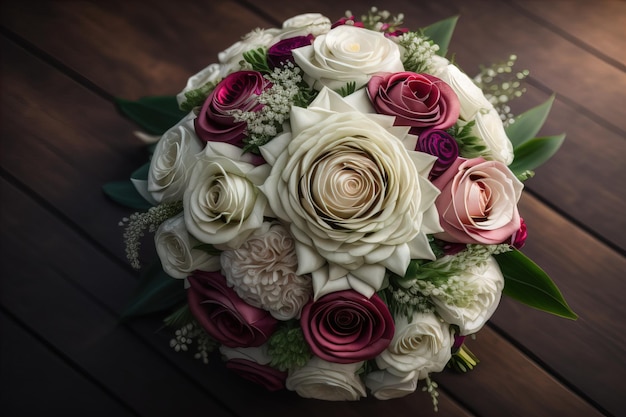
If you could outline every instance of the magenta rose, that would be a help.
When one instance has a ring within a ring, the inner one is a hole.
[[[476,244],[501,244],[520,229],[520,218],[517,206],[522,191],[523,185],[508,168],[505,164],[497,161],[487,161],[481,158],[470,159],[458,158],[446,172],[431,182],[441,191],[435,203],[440,217],[440,223],[445,232],[435,234],[436,238],[449,242]]]
[[[353,290],[347,290],[330,293],[313,302],[309,303],[303,308],[300,321],[304,337],[314,354],[320,358],[329,362],[346,364],[371,359],[387,348],[394,335],[395,327],[393,319],[387,307],[378,295],[373,295],[370,299]]]
[[[421,74],[410,72],[399,72],[397,73],[384,73],[372,76],[367,86],[367,91],[371,102],[378,113],[389,115],[396,117],[396,125],[411,127],[411,133],[418,134],[426,129],[437,129],[444,130],[454,125],[459,117],[460,105],[457,95],[450,86],[440,79],[428,74]]]
[[[253,361],[244,359],[229,359],[225,365],[227,369],[230,369],[245,379],[258,384],[270,391],[278,391],[284,389],[287,376],[287,372],[280,371],[268,365],[263,365]]]
[[[236,121],[232,114],[234,110],[249,111],[258,111],[263,107],[258,101],[258,97],[270,83],[260,73],[255,71],[238,71],[226,76],[215,88],[207,98],[194,122],[195,130],[201,140],[207,142],[211,141],[224,142],[237,146],[242,147],[245,136],[244,132],[247,126],[246,121]]]
[[[310,45],[313,41],[314,37],[310,34],[306,36],[300,36],[284,39],[271,46],[268,51],[267,56],[268,63],[271,68],[279,67],[289,62],[294,64],[294,59],[292,54],[292,50],[298,48]]]
[[[210,272],[196,271],[188,277],[190,287],[187,292],[189,308],[198,322],[212,338],[224,345],[230,347],[250,347],[259,346],[266,342],[277,326],[278,321],[271,316],[267,311],[248,305],[237,295],[233,289],[228,287],[224,276],[218,272]]]
[[[519,250],[524,246],[527,238],[527,227],[525,221],[520,217],[520,226],[519,230],[512,235],[510,241],[511,246]]]
[[[458,145],[455,139],[445,131],[438,129],[429,129],[419,134],[415,150],[430,154],[438,158],[430,172],[429,179],[431,180],[441,175],[456,160],[459,155]]]

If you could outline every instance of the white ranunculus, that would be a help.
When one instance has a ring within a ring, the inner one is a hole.
[[[190,172],[196,161],[196,154],[202,151],[202,146],[193,128],[193,120],[195,114],[191,113],[176,125],[165,132],[158,142],[151,160],[148,175],[148,190],[153,198],[157,203],[177,201],[182,200]]]
[[[429,373],[442,371],[451,357],[451,350],[454,339],[450,325],[444,322],[433,313],[416,313],[409,319],[404,315],[398,315],[394,318],[396,327],[394,336],[388,348],[375,359],[379,368],[399,377],[408,377],[415,376],[419,379],[425,378]]]
[[[355,82],[357,90],[365,85],[373,74],[380,72],[396,72],[403,71],[400,50],[397,44],[385,37],[383,33],[347,25],[341,25],[315,38],[313,45],[300,48],[293,50],[294,59],[304,72],[315,83],[313,87],[319,90],[323,85],[335,90],[345,87],[347,83]]]
[[[499,114],[491,104],[489,109],[478,112],[475,116],[475,124],[472,129],[472,134],[482,139],[488,149],[488,159],[499,161],[507,165],[511,164],[514,158],[513,146],[505,131],[504,126]]]
[[[267,310],[276,319],[285,321],[294,318],[299,318],[302,307],[308,302],[312,295],[311,277],[296,274],[298,264],[295,248],[294,240],[288,230],[282,224],[265,222],[239,249],[222,251],[221,258],[222,272],[228,283],[245,302],[253,306]]]
[[[220,261],[219,256],[213,256],[200,249],[194,249],[201,243],[187,232],[182,213],[167,220],[160,225],[156,232],[154,237],[156,250],[164,270],[169,275],[173,277],[182,279],[187,277],[191,273],[196,270],[209,271],[216,271],[220,269]]]
[[[187,100],[185,93],[199,88],[210,82],[216,82],[220,80],[221,76],[220,74],[222,69],[221,65],[217,63],[213,63],[200,71],[189,78],[186,85],[181,92],[177,94],[177,100],[179,105],[181,105]]]
[[[218,54],[218,60],[221,65],[221,69],[219,75],[222,78],[231,73],[240,69],[240,63],[243,59],[243,53],[255,49],[262,47],[268,47],[274,43],[279,39],[281,33],[280,29],[276,28],[262,29],[258,28],[241,37],[243,38]]]
[[[380,400],[386,400],[396,398],[400,398],[412,393],[416,390],[418,383],[418,379],[417,375],[400,376],[394,375],[386,371],[376,371],[368,373],[365,377],[365,383],[367,387],[371,392],[374,397]]]
[[[457,297],[441,294],[437,296],[433,295],[432,299],[435,304],[437,312],[446,322],[459,326],[461,336],[477,333],[494,313],[499,303],[504,285],[504,278],[495,258],[491,257],[486,262],[466,268],[460,276],[453,278],[453,286],[459,289],[456,291]]]
[[[331,29],[331,21],[326,17],[319,13],[306,13],[304,14],[298,15],[288,19],[283,23],[280,37],[283,39],[299,36],[306,36],[310,34],[316,37],[326,33]]]
[[[299,264],[298,275],[312,274],[315,300],[325,294],[352,288],[369,298],[383,284],[386,268],[403,276],[411,259],[435,259],[425,234],[441,231],[434,203],[439,192],[425,177],[434,160],[426,154],[405,149],[401,138],[408,133],[408,127],[393,127],[394,117],[359,113],[337,94],[325,87],[308,109],[294,108],[291,114],[291,131],[279,136],[260,149],[273,170],[262,188],[275,214],[283,221],[291,224],[291,231],[295,238]]]
[[[292,371],[287,378],[286,383],[286,388],[295,392],[302,397],[331,401],[356,401],[366,396],[366,387],[356,373],[364,362],[359,362],[347,364],[332,363],[325,361],[318,357],[314,357],[303,367]]]
[[[264,194],[257,189],[265,180],[271,168],[266,164],[258,166],[252,165],[252,155],[244,154],[240,148],[222,142],[207,142],[204,153],[199,154],[189,179],[188,186],[184,194],[185,222],[190,233],[203,243],[213,244],[218,249],[231,249],[239,247],[253,232],[261,226],[266,211],[267,201]]]

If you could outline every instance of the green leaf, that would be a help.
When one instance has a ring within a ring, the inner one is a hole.
[[[139,285],[131,299],[130,303],[122,315],[123,319],[159,312],[180,305],[185,299],[186,295],[182,280],[176,279],[171,277],[164,272],[159,262],[157,262],[150,267],[146,269],[142,275]]]
[[[532,171],[544,163],[556,153],[562,144],[565,138],[565,134],[559,134],[561,135],[534,138],[528,141],[516,148],[513,161],[509,167],[514,174],[518,175],[527,171]]]
[[[438,45],[441,48],[436,52],[440,56],[446,56],[449,44],[459,17],[460,16],[456,15],[432,24],[423,29],[424,34]]]
[[[551,279],[543,270],[521,252],[517,250],[507,252],[496,255],[495,256],[504,276],[505,284],[503,293],[520,302],[536,309],[569,319],[577,319],[577,315],[572,311],[563,297],[560,291]]]
[[[104,184],[102,188],[105,194],[114,201],[124,206],[134,209],[144,211],[152,207],[152,204],[140,195],[130,180],[124,180],[122,181],[115,181]]]
[[[529,140],[535,137],[545,122],[550,111],[555,98],[553,94],[547,101],[535,107],[530,109],[516,117],[514,123],[510,124],[505,130],[507,135],[511,141],[514,149],[520,146]]]
[[[135,101],[128,100],[116,97],[115,102],[119,110],[126,116],[138,124],[150,134],[160,135],[179,122],[187,113],[180,110],[177,100],[175,96],[157,96],[153,97],[145,97]]]

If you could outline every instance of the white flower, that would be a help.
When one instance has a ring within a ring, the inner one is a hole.
[[[495,258],[489,257],[486,262],[471,266],[464,270],[462,274],[455,279],[456,291],[449,295],[443,294],[430,296],[435,304],[437,313],[448,323],[459,326],[461,336],[477,333],[494,313],[499,303],[504,285],[504,278]]]
[[[164,133],[158,142],[151,160],[148,176],[148,190],[154,200],[158,203],[182,200],[187,182],[191,169],[196,161],[196,154],[202,150],[202,145],[195,133],[193,126],[194,113],[191,113],[176,125]]]
[[[399,377],[408,377],[417,376],[419,380],[425,378],[429,373],[442,371],[451,357],[451,349],[454,339],[450,325],[442,321],[433,313],[415,313],[409,321],[405,315],[399,315],[395,317],[396,330],[393,339],[388,348],[375,359],[379,368]]]
[[[319,13],[307,13],[298,15],[288,19],[282,25],[281,39],[284,39],[299,36],[306,36],[310,34],[317,37],[318,36],[328,32],[331,27],[331,23],[328,18]]]
[[[337,94],[324,88],[308,109],[294,108],[291,115],[292,132],[285,133],[260,149],[273,170],[262,188],[274,212],[282,221],[291,222],[291,231],[295,238],[299,264],[298,274],[312,273],[315,300],[327,293],[351,288],[368,297],[380,288],[385,275],[385,268],[403,276],[411,259],[435,259],[425,234],[440,230],[434,202],[438,194],[437,189],[424,178],[434,160],[427,154],[406,150],[400,138],[407,134],[408,127],[393,127],[394,117],[359,113]]]
[[[231,73],[240,69],[240,63],[243,59],[243,53],[255,49],[262,47],[268,47],[278,40],[282,30],[275,28],[263,29],[257,28],[247,34],[240,40],[218,54],[218,59],[221,66],[219,75],[222,78]]]
[[[454,64],[448,64],[448,65],[440,67],[434,71],[434,75],[441,79],[449,85],[458,96],[460,104],[460,117],[466,121],[472,121],[478,112],[494,107],[485,96],[483,92],[474,82],[471,78],[462,71]]]
[[[212,244],[219,249],[237,248],[262,224],[267,204],[266,198],[258,189],[268,175],[270,167],[268,165],[254,166],[251,162],[252,157],[248,154],[242,154],[241,149],[225,143],[215,142],[208,142],[203,153],[198,155],[198,160],[194,166],[184,196],[184,215],[186,226],[190,233],[203,243]]]
[[[369,373],[365,377],[365,383],[372,393],[374,397],[380,400],[384,400],[396,398],[400,398],[412,393],[416,390],[418,383],[418,379],[417,375],[400,376],[394,375],[386,371],[374,371]]]
[[[356,401],[366,396],[366,387],[356,373],[364,362],[359,362],[348,364],[331,363],[323,360],[317,357],[313,357],[305,366],[290,373],[286,381],[286,389],[297,392],[301,397],[332,401]]]
[[[296,274],[297,260],[293,238],[285,227],[277,223],[272,224],[265,222],[239,249],[223,251],[221,255],[221,263],[223,274],[226,278],[228,283],[247,304],[269,311],[272,316],[279,320],[288,320],[294,318],[299,318],[302,307],[308,302],[312,294],[312,286],[310,277],[301,276]]]
[[[491,105],[489,109],[477,113],[475,117],[475,124],[472,130],[472,134],[482,139],[488,148],[488,153],[487,158],[501,162],[509,166],[514,158],[513,146],[505,131],[502,119],[495,108]]]
[[[154,237],[156,250],[164,270],[169,275],[173,277],[182,279],[187,277],[193,270],[215,271],[220,269],[220,260],[218,256],[213,256],[202,250],[193,248],[201,244],[201,243],[187,232],[182,213],[163,222],[157,230]]]
[[[372,75],[378,72],[396,72],[403,71],[399,46],[381,33],[348,25],[341,25],[316,38],[312,46],[307,46],[293,50],[294,59],[308,77],[316,81],[314,88],[320,90],[322,85],[334,89],[340,89],[350,82],[355,82],[357,90],[368,82]]]
[[[264,344],[257,347],[241,347],[233,348],[222,345],[218,349],[223,356],[225,361],[228,361],[234,359],[243,359],[263,365],[268,365],[271,361],[271,357],[268,352],[268,344]]]
[[[182,91],[176,95],[177,99],[179,105],[181,105],[187,100],[185,93],[199,88],[210,82],[216,82],[221,78],[220,73],[222,69],[221,65],[217,63],[214,62],[189,78],[186,85]]]

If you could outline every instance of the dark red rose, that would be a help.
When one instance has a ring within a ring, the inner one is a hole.
[[[268,63],[271,68],[279,67],[288,62],[294,63],[294,59],[292,54],[292,50],[298,48],[310,45],[314,38],[312,34],[307,36],[300,36],[284,39],[271,46],[268,51],[267,56]]]

